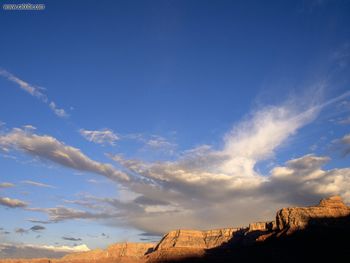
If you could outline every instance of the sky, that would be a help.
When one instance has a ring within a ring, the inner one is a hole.
[[[43,10],[0,10],[0,195],[0,258],[11,257],[58,256],[64,253],[105,247],[115,242],[154,242],[171,229],[207,229],[243,226],[255,221],[273,220],[276,210],[288,206],[314,205],[322,198],[332,195],[341,195],[346,203],[350,203],[350,15],[350,0],[254,1],[155,0],[149,1],[72,1],[29,1],[46,5]],[[12,0],[0,4],[23,3]]]

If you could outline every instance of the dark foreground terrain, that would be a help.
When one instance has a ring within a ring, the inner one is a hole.
[[[105,250],[96,250],[80,253],[69,254],[59,259],[8,259],[0,260],[1,263],[19,262],[24,263],[61,263],[65,262],[70,263],[144,262],[282,262],[347,262],[350,258],[350,208],[344,204],[340,197],[335,196],[322,200],[317,206],[305,207],[283,208],[276,213],[276,221],[252,223],[248,227],[219,229],[206,231],[188,230],[177,230],[169,232],[156,244],[146,243],[121,243],[112,245]]]

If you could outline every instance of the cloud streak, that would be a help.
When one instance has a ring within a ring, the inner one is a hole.
[[[118,140],[120,139],[118,135],[113,132],[113,131],[109,129],[99,130],[90,130],[80,129],[79,131],[82,136],[89,141],[94,143],[103,145],[107,144],[111,145],[115,145]]]
[[[20,182],[22,183],[38,187],[47,188],[55,188],[54,186],[38,182],[27,180],[23,181]]]
[[[63,166],[77,170],[99,174],[107,177],[110,179],[120,181],[124,181],[130,179],[127,175],[115,169],[112,165],[95,161],[89,158],[78,149],[67,145],[50,136],[33,134],[33,132],[17,128],[6,134],[0,136],[0,146],[3,150],[8,151],[12,149],[19,150],[35,157],[50,161]]]
[[[80,219],[104,219],[113,217],[117,217],[117,213],[93,212],[86,211],[82,210],[74,209],[62,206],[58,206],[60,207],[48,208],[28,208],[27,210],[39,212],[43,212],[48,214],[50,222],[59,222],[67,220]]]
[[[0,205],[11,208],[23,208],[28,206],[29,205],[25,202],[17,199],[13,199],[8,197],[0,197]]]
[[[78,241],[82,241],[82,239],[81,238],[77,238],[64,236],[61,238],[64,240],[70,241],[74,241],[77,242]]]
[[[0,184],[0,188],[10,188],[16,186],[12,183],[5,182],[1,183]]]
[[[54,101],[50,101],[47,96],[43,93],[43,89],[34,85],[31,84],[19,78],[13,74],[3,69],[0,69],[0,76],[1,76],[12,82],[16,84],[24,91],[48,105],[51,110],[59,117],[64,118],[69,116],[64,109],[61,109],[57,107],[55,102]]]

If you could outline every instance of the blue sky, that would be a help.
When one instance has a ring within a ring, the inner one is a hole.
[[[272,218],[276,209],[286,205],[306,205],[330,194],[341,194],[346,201],[350,202],[350,171],[348,167],[350,110],[349,68],[350,56],[350,1],[167,1],[37,1],[45,4],[45,11],[1,11],[0,22],[2,33],[0,44],[0,167],[0,195],[1,227],[0,243],[17,247],[28,245],[76,246],[84,244],[90,248],[103,247],[118,241],[152,241],[172,228],[210,228],[246,224],[251,221]],[[35,225],[44,226],[42,230],[30,230]],[[0,256],[7,256],[0,245]]]

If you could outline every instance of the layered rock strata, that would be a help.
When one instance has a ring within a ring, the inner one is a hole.
[[[317,206],[303,207],[283,208],[276,213],[276,221],[251,223],[248,227],[228,228],[204,231],[194,230],[177,230],[169,232],[160,240],[158,244],[148,243],[120,243],[111,245],[105,250],[98,249],[86,252],[69,254],[60,259],[38,259],[26,260],[22,259],[10,260],[0,260],[0,263],[61,263],[65,262],[70,263],[83,263],[134,262],[163,262],[175,260],[180,261],[187,258],[202,258],[209,250],[222,249],[223,253],[240,246],[243,247],[258,243],[262,243],[273,237],[278,237],[282,235],[289,235],[297,231],[302,230],[311,226],[318,226],[327,227],[334,223],[337,228],[345,226],[349,229],[350,207],[346,206],[339,196],[334,196],[329,198],[321,200]]]

